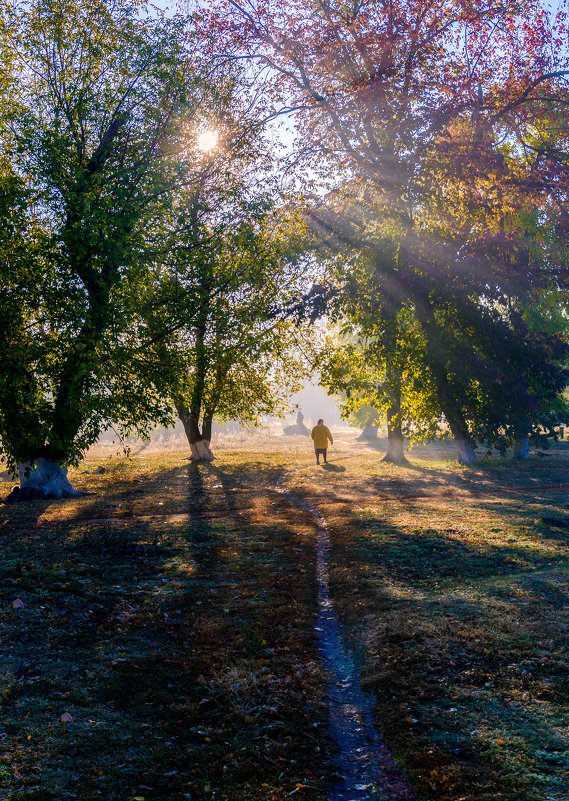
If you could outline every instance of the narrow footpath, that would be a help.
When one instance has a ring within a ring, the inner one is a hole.
[[[344,634],[330,591],[329,563],[331,547],[329,528],[325,519],[317,509],[296,494],[280,489],[291,502],[308,513],[317,526],[316,547],[318,594],[318,614],[316,624],[318,647],[328,681],[328,718],[329,736],[335,751],[332,757],[337,770],[329,789],[329,801],[415,801],[416,795],[407,784],[402,772],[395,762],[374,723],[374,697],[363,692],[360,685],[360,668],[356,654]]]

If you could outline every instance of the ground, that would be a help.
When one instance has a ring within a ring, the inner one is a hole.
[[[333,768],[326,736],[326,688],[313,633],[316,608],[313,520],[278,489],[294,490],[327,517],[332,539],[331,588],[347,634],[362,656],[362,685],[377,695],[377,724],[420,798],[426,801],[561,801],[569,798],[569,647],[568,642],[569,530],[542,523],[542,517],[566,517],[569,453],[560,448],[524,463],[492,457],[473,469],[457,467],[449,449],[410,451],[410,468],[382,465],[380,451],[344,434],[329,452],[330,465],[315,467],[307,438],[236,437],[219,440],[215,463],[195,466],[179,443],[134,449],[129,459],[115,455],[109,443],[70,473],[74,486],[90,493],[81,499],[1,507],[0,660],[1,732],[0,799],[46,801],[51,799],[283,801],[292,796],[305,801],[323,801]],[[0,496],[5,498],[12,484],[3,473]]]

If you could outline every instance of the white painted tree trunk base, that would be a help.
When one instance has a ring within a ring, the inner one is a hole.
[[[215,458],[210,448],[210,444],[208,440],[199,440],[198,442],[190,443],[191,453],[190,460],[195,461],[213,461]]]
[[[381,462],[402,466],[409,464],[404,452],[404,445],[403,441],[388,441],[387,451]]]
[[[357,437],[357,441],[372,442],[377,441],[379,437],[377,427],[367,426],[361,431],[363,432]]]
[[[20,487],[15,488],[11,494],[14,500],[54,499],[80,497],[83,493],[73,488],[67,477],[67,468],[47,458],[41,457],[35,460],[35,464],[23,463],[18,465],[18,475],[20,482]]]
[[[530,455],[529,446],[529,436],[525,436],[515,441],[513,447],[513,457],[516,459],[529,459]]]
[[[470,466],[477,464],[477,458],[473,446],[466,439],[460,438],[455,438],[455,443],[457,451],[457,460],[459,464]]]

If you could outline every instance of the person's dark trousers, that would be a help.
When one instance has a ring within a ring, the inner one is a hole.
[[[315,449],[316,459],[316,463],[319,464],[319,458],[322,454],[324,463],[327,463],[327,449]]]

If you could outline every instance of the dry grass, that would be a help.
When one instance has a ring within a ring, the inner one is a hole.
[[[568,452],[559,450],[522,464],[491,459],[468,471],[424,451],[409,468],[399,469],[377,463],[375,454],[338,455],[334,471],[303,479],[304,491],[317,502],[331,524],[334,538],[333,589],[344,621],[365,652],[362,683],[377,696],[377,722],[423,798],[441,801],[489,801],[493,799],[524,801],[569,799],[569,586],[568,531],[541,524],[542,516],[567,517]]]
[[[329,469],[315,467],[306,439],[232,440],[212,466],[192,467],[176,446],[163,455],[150,447],[128,461],[97,453],[73,475],[74,484],[93,494],[79,500],[0,508],[0,535],[3,548],[0,631],[4,646],[0,655],[4,757],[0,767],[0,799],[66,799],[232,799],[323,799],[330,766],[326,759],[324,689],[312,632],[315,612],[314,529],[309,520],[270,487],[277,481],[306,495],[328,518],[333,536],[333,592],[346,626],[364,651],[363,681],[377,695],[377,722],[423,799],[440,801],[561,801],[569,798],[568,532],[537,523],[544,516],[566,516],[569,458],[563,449],[523,464],[488,459],[473,471],[456,467],[449,450],[411,452],[412,467],[400,469],[380,464],[381,453],[343,437],[331,452]],[[24,610],[11,609],[15,597],[24,601]],[[61,723],[63,712],[70,712],[73,723]],[[0,497],[7,494],[10,483],[0,484]]]
[[[255,476],[235,465],[193,467],[180,455],[118,461],[89,462],[73,477],[74,484],[93,494],[75,501],[47,502],[0,508],[0,533],[3,549],[0,630],[3,646],[0,658],[3,757],[0,767],[0,798],[13,800],[88,799],[263,799],[281,801],[301,784],[304,798],[322,800],[327,764],[321,752],[325,744],[325,711],[322,705],[323,685],[313,641],[315,605],[313,531],[276,497],[268,497],[263,487],[273,476],[271,469]],[[11,609],[16,597],[23,601],[24,609]],[[74,719],[70,724],[60,720],[66,711]]]

